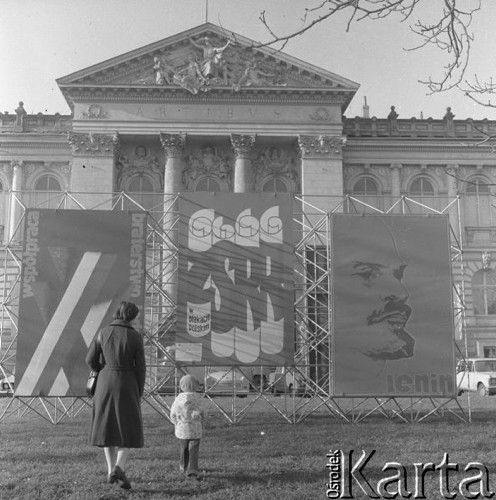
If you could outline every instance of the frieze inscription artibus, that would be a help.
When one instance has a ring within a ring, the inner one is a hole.
[[[256,121],[264,120],[269,121],[291,121],[312,122],[317,108],[309,106],[289,109],[284,107],[262,106],[245,106],[241,105],[237,106],[195,106],[191,105],[185,106],[172,105],[156,107],[138,106],[132,113],[139,117],[143,118],[163,120],[187,120],[194,119],[197,121],[207,120]],[[328,122],[332,122],[332,110],[326,110],[328,114]]]

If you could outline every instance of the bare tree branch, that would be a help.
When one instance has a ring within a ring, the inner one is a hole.
[[[346,31],[350,30],[352,25],[367,19],[380,20],[392,15],[399,15],[401,23],[411,18],[422,3],[435,18],[432,22],[418,20],[410,28],[420,39],[420,43],[411,49],[405,50],[417,50],[431,46],[445,54],[447,61],[441,70],[441,75],[436,77],[430,76],[420,82],[426,85],[431,93],[440,92],[461,86],[470,58],[471,44],[474,38],[470,28],[474,15],[481,10],[481,0],[475,0],[463,9],[458,6],[464,0],[320,0],[314,7],[303,7],[302,26],[289,34],[276,34],[272,28],[264,10],[259,18],[272,38],[269,42],[257,44],[257,47],[269,46],[276,47],[280,50],[292,39],[302,35],[308,31],[343,12],[348,13]],[[467,84],[466,94],[476,101],[477,85]],[[432,6],[441,8],[438,14],[433,11]],[[489,87],[479,86],[487,92]],[[311,0],[302,0],[303,5]]]
[[[272,38],[270,41],[256,45],[257,47],[270,46],[275,46],[282,43],[286,44],[289,40],[302,35],[316,26],[344,11],[350,11],[347,23],[347,31],[350,29],[352,24],[367,18],[376,19],[384,18],[394,13],[402,15],[402,21],[410,17],[414,10],[416,5],[424,0],[323,0],[317,6],[310,8],[305,8],[302,18],[302,27],[289,34],[280,35],[276,34],[272,29],[270,21],[267,20],[265,11],[261,12],[259,19],[267,30]],[[311,19],[310,16],[316,16]]]
[[[496,104],[491,103],[491,97],[496,94],[496,85],[493,81],[492,77],[486,82],[480,82],[478,77],[475,74],[473,82],[466,81],[464,85],[460,85],[459,88],[463,91],[466,96],[481,106],[492,108],[496,108]]]
[[[426,25],[419,21],[412,29],[423,41],[415,50],[432,44],[439,50],[448,54],[448,63],[443,67],[444,74],[438,79],[419,80],[420,82],[427,85],[431,93],[439,92],[458,87],[462,81],[468,65],[470,57],[471,44],[473,37],[469,30],[475,12],[480,10],[480,0],[478,0],[478,4],[465,11],[458,9],[456,0],[444,0],[444,5],[441,17],[435,24]]]

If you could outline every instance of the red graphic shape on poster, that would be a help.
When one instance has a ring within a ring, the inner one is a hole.
[[[110,322],[115,309],[121,300],[130,300],[142,309],[144,301],[145,254],[146,244],[146,213],[100,211],[29,209],[25,215],[25,220],[16,360],[15,396],[86,396],[85,384],[89,370],[84,361],[89,345],[99,329]]]
[[[176,361],[186,364],[213,365],[280,365],[293,362],[294,348],[293,276],[294,270],[292,239],[292,200],[289,195],[216,193],[192,193],[182,195],[180,202],[180,213]]]
[[[435,396],[452,397],[456,394],[454,343],[454,325],[448,216],[439,215],[425,216],[403,215],[354,215],[334,214],[332,218],[332,291],[333,309],[332,344],[334,373],[334,396]]]

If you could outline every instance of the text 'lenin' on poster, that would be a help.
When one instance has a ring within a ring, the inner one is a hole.
[[[292,198],[285,194],[190,193],[181,195],[180,211],[176,363],[210,365],[281,365],[293,361],[294,347],[293,279],[294,268],[292,238]]]
[[[122,300],[132,301],[143,311],[144,298],[147,214],[143,212],[121,212],[105,210],[71,210],[27,209],[24,219],[24,235],[16,360],[15,391],[16,396],[86,396],[86,381],[89,371],[85,358],[89,345],[100,328],[110,323],[116,308]],[[143,312],[134,321],[134,326],[140,330]]]
[[[334,394],[338,396],[435,396],[452,397],[456,394],[454,343],[454,325],[448,216],[442,215],[423,216],[409,215],[354,215],[334,214],[332,218],[332,278]]]

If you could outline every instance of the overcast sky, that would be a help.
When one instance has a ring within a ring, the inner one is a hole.
[[[0,111],[13,113],[21,99],[28,113],[70,113],[69,108],[57,86],[56,79],[124,53],[163,39],[204,23],[206,19],[206,0],[0,0]],[[348,33],[343,18],[328,22],[293,40],[284,48],[284,52],[360,84],[360,88],[345,114],[350,117],[362,114],[363,100],[367,98],[371,116],[385,118],[394,104],[400,118],[423,117],[442,118],[449,105],[457,120],[470,117],[496,119],[496,111],[475,104],[455,91],[428,96],[428,90],[417,80],[440,75],[444,62],[434,50],[404,51],[416,45],[416,40],[410,32],[409,23],[399,23],[397,18],[355,24]],[[292,32],[301,26],[302,5],[315,5],[322,0],[208,0],[208,21],[255,41],[268,41],[269,35],[258,19],[261,11],[265,10],[267,18],[278,33]],[[472,24],[476,39],[473,45],[472,62],[467,77],[476,73],[485,78],[496,74],[495,41],[496,1],[484,0],[484,11]],[[429,0],[427,4],[433,8],[441,0]],[[429,20],[428,13],[419,12],[425,21]],[[461,0],[468,4],[475,0]]]

